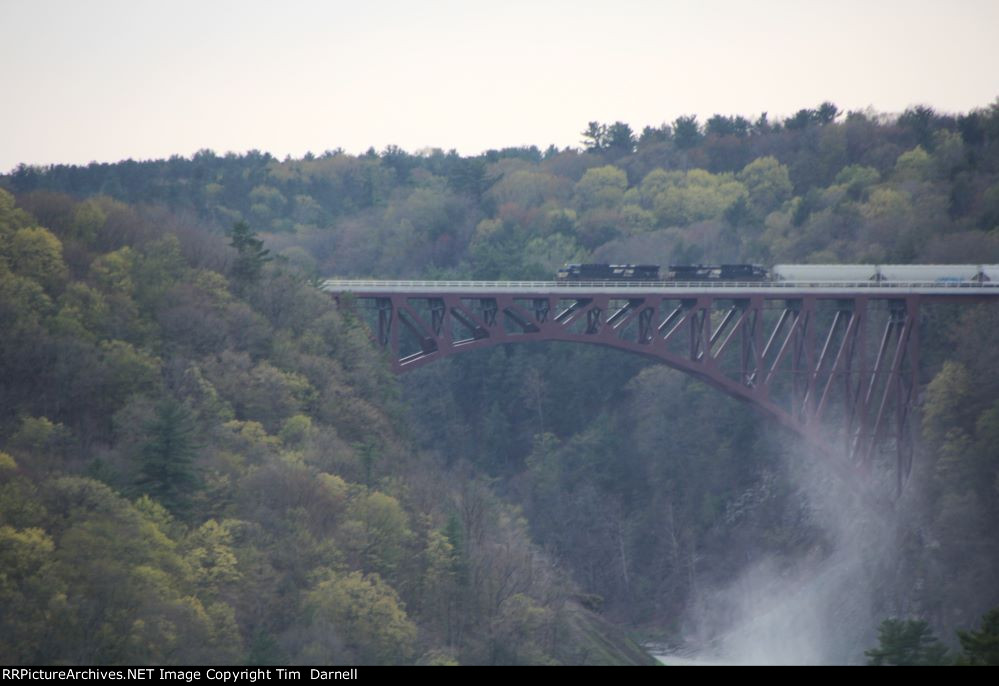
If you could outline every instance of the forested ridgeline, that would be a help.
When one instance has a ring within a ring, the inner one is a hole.
[[[357,321],[342,314],[295,269],[274,260],[245,224],[224,240],[161,210],[140,210],[106,198],[81,202],[60,195],[43,198],[44,225],[0,189],[0,608],[0,660],[3,664],[280,663],[519,663],[640,661],[648,659],[575,601],[573,588],[547,557],[531,545],[520,517],[459,463],[446,472],[433,458],[416,455],[403,425],[396,382]]]
[[[257,232],[278,234],[268,245],[324,275],[399,276],[550,277],[565,259],[672,261],[679,263],[737,261],[881,262],[999,260],[999,246],[987,232],[999,225],[999,189],[996,185],[999,104],[955,116],[916,106],[896,117],[869,112],[841,113],[829,102],[783,121],[716,115],[702,125],[693,116],[646,128],[637,136],[628,125],[591,123],[583,135],[584,149],[509,148],[466,157],[434,148],[410,153],[393,146],[354,157],[339,150],[282,161],[260,151],[220,155],[205,149],[189,158],[47,167],[19,166],[0,181],[13,192],[61,191],[81,198],[102,194],[130,204],[162,204],[224,229],[243,219]]]
[[[626,124],[589,124],[582,149],[509,148],[471,157],[435,150],[410,153],[394,147],[357,156],[335,151],[282,161],[260,152],[71,167],[20,167],[0,180],[17,197],[3,209],[3,449],[11,458],[4,494],[5,524],[27,571],[3,587],[26,598],[41,569],[54,577],[34,615],[17,615],[38,633],[52,629],[45,616],[104,618],[105,609],[68,605],[79,569],[62,543],[77,521],[95,538],[105,512],[87,504],[62,515],[78,488],[161,533],[173,572],[145,561],[120,570],[141,596],[162,599],[114,625],[115,649],[143,651],[124,637],[166,626],[161,616],[202,617],[204,635],[239,636],[233,659],[322,659],[347,653],[368,660],[542,661],[571,659],[552,646],[579,617],[551,560],[570,574],[586,606],[670,640],[705,589],[732,579],[749,563],[768,557],[789,577],[837,545],[786,468],[800,453],[749,409],[675,372],[614,351],[557,344],[513,346],[460,356],[407,375],[397,387],[353,316],[333,310],[308,282],[318,276],[549,279],[563,262],[999,262],[999,104],[955,116],[916,106],[898,116],[839,111],[828,102],[783,121],[716,115],[703,124],[689,116],[635,133]],[[873,599],[876,616],[924,617],[943,637],[976,625],[984,611],[999,604],[999,406],[998,311],[983,307],[926,307],[918,464],[902,501],[897,550]],[[392,610],[390,638],[372,631],[370,644],[410,646],[391,654],[336,632],[354,601]],[[239,577],[225,577],[222,555],[202,541],[210,532]],[[17,627],[27,646],[53,645]]]

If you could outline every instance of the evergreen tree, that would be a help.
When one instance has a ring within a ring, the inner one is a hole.
[[[590,121],[586,130],[582,132],[584,147],[589,152],[599,152],[606,148],[607,142],[607,126],[595,121]]]
[[[623,122],[618,121],[606,128],[606,140],[605,147],[612,152],[618,157],[630,154],[635,150],[636,140],[634,134],[630,126]]]
[[[978,665],[999,665],[999,608],[995,608],[984,615],[980,631],[957,631],[964,652],[960,659],[961,664]]]
[[[815,117],[818,122],[823,125],[831,124],[842,113],[833,102],[825,101],[819,106],[815,112]]]
[[[947,663],[947,650],[933,634],[927,622],[923,620],[909,620],[887,619],[879,626],[879,648],[865,651],[869,665],[878,666],[893,665],[897,666],[918,665],[939,665]]]
[[[175,513],[183,512],[188,505],[192,491],[198,487],[199,481],[194,470],[193,463],[198,447],[195,437],[196,428],[191,411],[182,403],[172,398],[168,398],[158,405],[155,417],[144,426],[149,439],[140,448],[140,474],[137,485],[142,492],[147,494]]]
[[[688,149],[697,145],[703,136],[698,123],[696,115],[688,115],[686,116],[681,116],[675,119],[672,126],[674,141],[677,147],[684,149]]]
[[[239,221],[234,225],[230,235],[230,246],[237,250],[238,255],[231,271],[232,278],[238,285],[249,285],[254,283],[258,280],[265,263],[272,259],[269,255],[269,250],[263,249],[263,241],[257,238],[255,233],[245,221]]]

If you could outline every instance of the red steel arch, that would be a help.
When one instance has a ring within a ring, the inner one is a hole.
[[[325,287],[339,299],[349,293],[352,308],[369,313],[375,340],[388,351],[396,372],[408,371],[450,355],[503,344],[536,341],[558,341],[597,344],[642,355],[689,374],[726,394],[749,403],[825,452],[838,443],[857,467],[868,468],[875,453],[894,452],[899,488],[910,470],[912,455],[911,417],[918,386],[919,349],[918,324],[920,303],[927,299],[981,300],[970,292],[959,296],[920,293],[896,288],[791,289],[745,284],[746,288],[605,288],[507,288],[497,282],[490,288],[392,288],[370,289]]]

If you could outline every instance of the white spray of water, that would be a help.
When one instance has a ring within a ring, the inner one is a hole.
[[[770,558],[754,562],[732,583],[724,588],[701,592],[690,613],[686,635],[696,650],[684,656],[708,663],[751,664],[844,664],[864,662],[863,650],[876,644],[876,627],[881,615],[877,610],[877,592],[883,583],[890,583],[896,554],[896,517],[891,509],[874,505],[870,499],[862,495],[860,474],[853,484],[829,473],[808,456],[794,455],[790,471],[792,478],[811,510],[813,522],[823,531],[824,543],[794,563]]]

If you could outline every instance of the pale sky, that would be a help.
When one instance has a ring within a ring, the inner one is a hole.
[[[831,99],[843,110],[870,108],[897,113],[916,103],[953,113],[990,105],[999,95],[999,0],[695,0],[533,1],[259,0],[0,0],[0,173],[19,164],[80,163],[189,155],[205,147],[220,153],[259,149],[283,158],[340,147],[352,154],[394,143],[411,152],[427,147],[454,148],[464,155],[515,145],[577,146],[588,121],[626,121],[637,131],[684,114],[697,114],[702,122],[714,113],[780,117]]]

